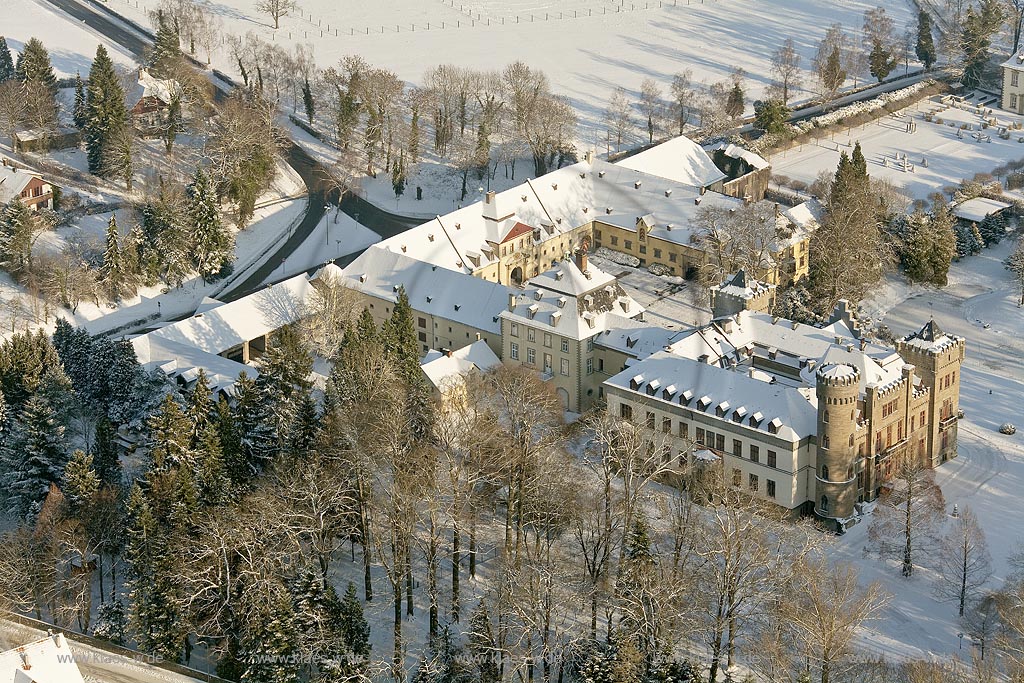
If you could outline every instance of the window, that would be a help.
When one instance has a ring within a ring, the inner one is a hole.
[[[645,245],[641,245],[639,248],[639,252],[642,254],[646,254],[647,252],[647,248]]]
[[[600,241],[601,239],[601,231],[595,229],[593,233],[595,241]]]
[[[1013,71],[1011,73],[1010,85],[1014,87],[1017,87],[1019,83],[1019,72]]]
[[[1010,99],[1010,110],[1016,110],[1018,106],[1018,94],[1011,94]],[[1015,72],[1010,79],[1013,80],[1017,78],[1017,74]]]
[[[669,261],[673,263],[677,263],[677,254],[675,253],[670,253],[669,257]]]
[[[569,353],[569,343],[568,339],[562,338],[561,341],[561,353]]]
[[[632,249],[632,244],[631,240],[625,240],[624,243],[624,248],[628,250]]]
[[[733,449],[733,454],[738,457],[742,457],[742,442],[737,439],[733,439],[732,443]]]
[[[530,347],[527,350],[527,363],[531,365],[535,365],[536,361],[536,352],[534,348]]]
[[[725,448],[725,434],[716,434],[716,450],[724,452]]]
[[[618,237],[612,234],[611,239],[611,243],[613,246],[618,245]]]
[[[599,372],[604,370],[604,359],[602,358],[598,358],[598,368]]]
[[[586,358],[586,372],[588,375],[593,374],[594,370],[593,363],[593,358]]]
[[[681,421],[679,424],[679,436],[684,439],[688,439],[688,424]]]
[[[821,469],[821,479],[825,481],[829,481],[829,469],[827,465],[823,465]]]
[[[705,432],[703,428],[698,427],[695,434],[697,443],[703,445],[705,444]]]
[[[655,427],[655,419],[656,417],[654,412],[648,411],[646,415],[646,425],[648,428],[653,430]]]
[[[527,340],[530,342],[536,342],[536,330],[533,328],[527,328]]]
[[[732,480],[733,486],[739,487],[741,485],[742,477],[742,473],[740,469],[734,468],[732,472]]]
[[[592,337],[587,339],[586,347],[586,351],[588,352],[592,352],[594,348],[594,338]]]
[[[769,450],[767,452],[767,465],[774,468],[777,467],[777,455],[775,451]]]
[[[519,360],[519,344],[513,341],[510,345],[510,357],[514,360]]]
[[[750,449],[750,459],[752,462],[759,463],[759,446],[751,444]]]
[[[819,509],[821,513],[827,513],[829,509],[829,501],[827,496],[824,495],[821,497]]]
[[[715,437],[714,433],[709,430],[706,433],[706,443],[709,448],[714,448],[715,442]]]
[[[671,418],[667,417],[663,417],[662,422],[662,432],[667,434],[671,433],[671,429],[672,423]]]
[[[829,423],[829,419],[830,415],[828,410],[823,411],[823,415],[822,419],[823,423]]]
[[[776,481],[768,479],[770,480],[766,480],[766,488],[765,490],[767,497],[774,499],[776,496]]]
[[[510,335],[514,337],[519,337],[519,327],[517,323],[510,323]]]
[[[822,448],[827,449],[830,447],[830,439],[828,435],[824,435],[822,438],[822,442],[821,444]]]
[[[426,328],[426,319],[423,317],[419,317],[418,320],[418,326],[421,328]]]
[[[661,258],[662,254],[662,253],[661,249],[655,248],[654,251],[654,257],[657,258]]]
[[[632,407],[631,405],[624,403],[620,405],[620,418],[627,420],[631,420],[633,416]]]
[[[418,335],[419,341],[422,343],[426,343],[427,339],[426,333],[424,332],[419,332]]]
[[[543,357],[543,369],[544,373],[548,374],[552,374],[552,358],[550,354],[545,353]]]
[[[748,479],[748,485],[749,489],[753,492],[757,492],[759,488],[759,479],[758,475],[754,474],[749,474]]]
[[[551,334],[549,333],[545,333],[544,335],[543,344],[545,347],[550,348],[552,344]]]
[[[561,375],[565,376],[569,376],[569,369],[570,365],[568,359],[561,359],[560,369]]]

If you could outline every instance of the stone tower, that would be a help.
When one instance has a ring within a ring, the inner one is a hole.
[[[917,332],[897,341],[896,350],[906,362],[914,365],[922,383],[929,388],[930,394],[928,401],[929,427],[926,452],[930,460],[927,464],[934,467],[957,456],[957,424],[959,409],[960,368],[965,356],[965,339],[945,333],[933,319]]]
[[[775,285],[760,282],[747,274],[741,269],[734,275],[728,278],[723,283],[710,287],[711,310],[715,318],[731,316],[745,310],[769,313],[775,302]]]
[[[816,392],[818,404],[815,513],[822,518],[841,519],[854,516],[854,504],[857,500],[857,452],[855,444],[856,412],[860,388],[860,374],[858,369],[852,365],[840,363],[823,365],[816,372]]]

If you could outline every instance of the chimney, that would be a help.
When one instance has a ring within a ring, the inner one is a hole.
[[[451,358],[452,356],[452,350],[450,349],[444,349],[443,352],[444,353],[446,357]]]
[[[488,191],[485,196],[485,204],[491,204],[494,200],[496,193],[495,191]]]
[[[586,249],[580,248],[575,251],[575,263],[578,269],[582,272],[586,272],[588,269],[588,259]]]
[[[861,338],[860,341],[860,350],[863,351],[866,349],[867,343],[867,339],[865,338]]]
[[[509,311],[514,311],[516,307],[516,301],[517,297],[515,293],[510,292],[508,296],[508,307]]]
[[[584,161],[589,164],[592,164],[594,160],[594,154],[593,150],[588,150],[584,156]]]

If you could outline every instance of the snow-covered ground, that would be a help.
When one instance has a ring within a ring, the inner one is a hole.
[[[367,228],[336,208],[333,208],[308,237],[264,282],[276,282],[288,276],[301,272],[365,249],[381,239],[378,234]]]
[[[1024,439],[997,433],[1002,422],[1024,423],[1024,370],[1019,359],[1024,356],[1024,310],[1017,306],[1019,292],[1002,263],[1014,246],[1012,239],[1000,244],[952,265],[949,286],[942,290],[889,285],[870,309],[883,313],[883,321],[898,335],[913,331],[933,316],[943,330],[967,338],[967,356],[961,372],[961,405],[966,417],[959,422],[959,457],[937,469],[937,481],[943,491],[949,513],[954,505],[972,508],[987,536],[995,573],[988,587],[996,589],[1008,570],[1007,558],[1024,539],[1024,506],[1019,495],[1024,488]],[[863,581],[879,580],[894,597],[881,619],[864,630],[860,642],[870,650],[885,652],[889,658],[959,655],[969,660],[971,642],[966,636],[962,652],[957,634],[963,631],[953,604],[937,602],[933,596],[934,574],[926,568],[909,579],[902,578],[899,567],[864,554],[870,517],[852,528],[837,542],[836,557],[858,564]]]
[[[1001,139],[997,130],[1024,123],[1023,117],[996,109],[984,116],[995,118],[996,124],[983,129],[981,116],[974,108],[964,109],[945,106],[936,96],[862,126],[835,132],[822,139],[770,156],[774,174],[807,183],[813,182],[821,171],[835,172],[841,151],[850,153],[854,144],[859,141],[868,162],[868,172],[874,177],[889,179],[912,199],[926,199],[930,194],[969,179],[978,173],[989,173],[1004,163],[1024,158],[1024,131],[1011,129],[1009,139]],[[917,125],[916,132],[907,133],[908,121]],[[897,161],[897,155],[907,155],[906,171],[902,160]],[[925,114],[931,114],[932,121],[925,120]],[[979,140],[978,136],[988,136],[986,141]]]
[[[39,38],[49,52],[57,78],[74,77],[77,72],[84,77],[88,74],[98,44],[103,43],[115,65],[126,69],[134,65],[135,61],[132,55],[88,27],[54,11],[52,7],[42,0],[8,0],[4,5],[0,33],[5,37],[9,47],[16,53],[20,53],[25,43],[32,37]]]
[[[255,10],[256,0],[220,0],[208,4],[223,19],[225,33],[244,34],[250,31],[287,48],[297,43],[310,43],[319,66],[329,66],[345,55],[358,54],[375,66],[386,68],[412,84],[421,84],[425,70],[439,64],[453,64],[481,70],[498,70],[518,60],[547,72],[557,93],[568,96],[584,121],[583,141],[597,148],[601,115],[612,92],[620,86],[635,97],[644,78],[652,78],[667,92],[674,74],[689,68],[696,83],[724,81],[736,66],[747,72],[748,103],[759,97],[769,82],[771,53],[788,37],[793,38],[806,69],[828,24],[840,22],[859,42],[864,10],[883,4],[901,33],[917,14],[905,0],[786,0],[784,13],[776,0],[390,0],[361,3],[339,3],[328,0],[300,0],[300,11],[282,19],[280,29],[274,32],[271,19]],[[155,8],[157,0],[111,0],[111,9],[148,25],[147,11]],[[235,66],[222,49],[213,62],[233,74]],[[796,100],[809,98],[809,90],[798,90]]]

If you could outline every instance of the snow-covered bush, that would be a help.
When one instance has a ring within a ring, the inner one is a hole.
[[[611,250],[605,247],[600,247],[595,251],[595,255],[599,257],[613,262],[620,265],[637,268],[640,264],[640,260],[634,256]]]
[[[650,273],[657,276],[668,276],[671,272],[669,268],[661,264],[656,263],[652,263],[647,268]]]
[[[867,114],[874,114],[887,106],[911,97],[933,85],[935,81],[925,80],[895,91],[885,93],[869,100],[853,103],[813,118],[793,124],[793,128],[799,133],[806,133],[815,128],[822,128],[834,125],[852,117]]]
[[[1016,427],[1011,423],[1003,423],[999,429],[1000,433],[1008,435],[1013,435],[1016,431]]]

